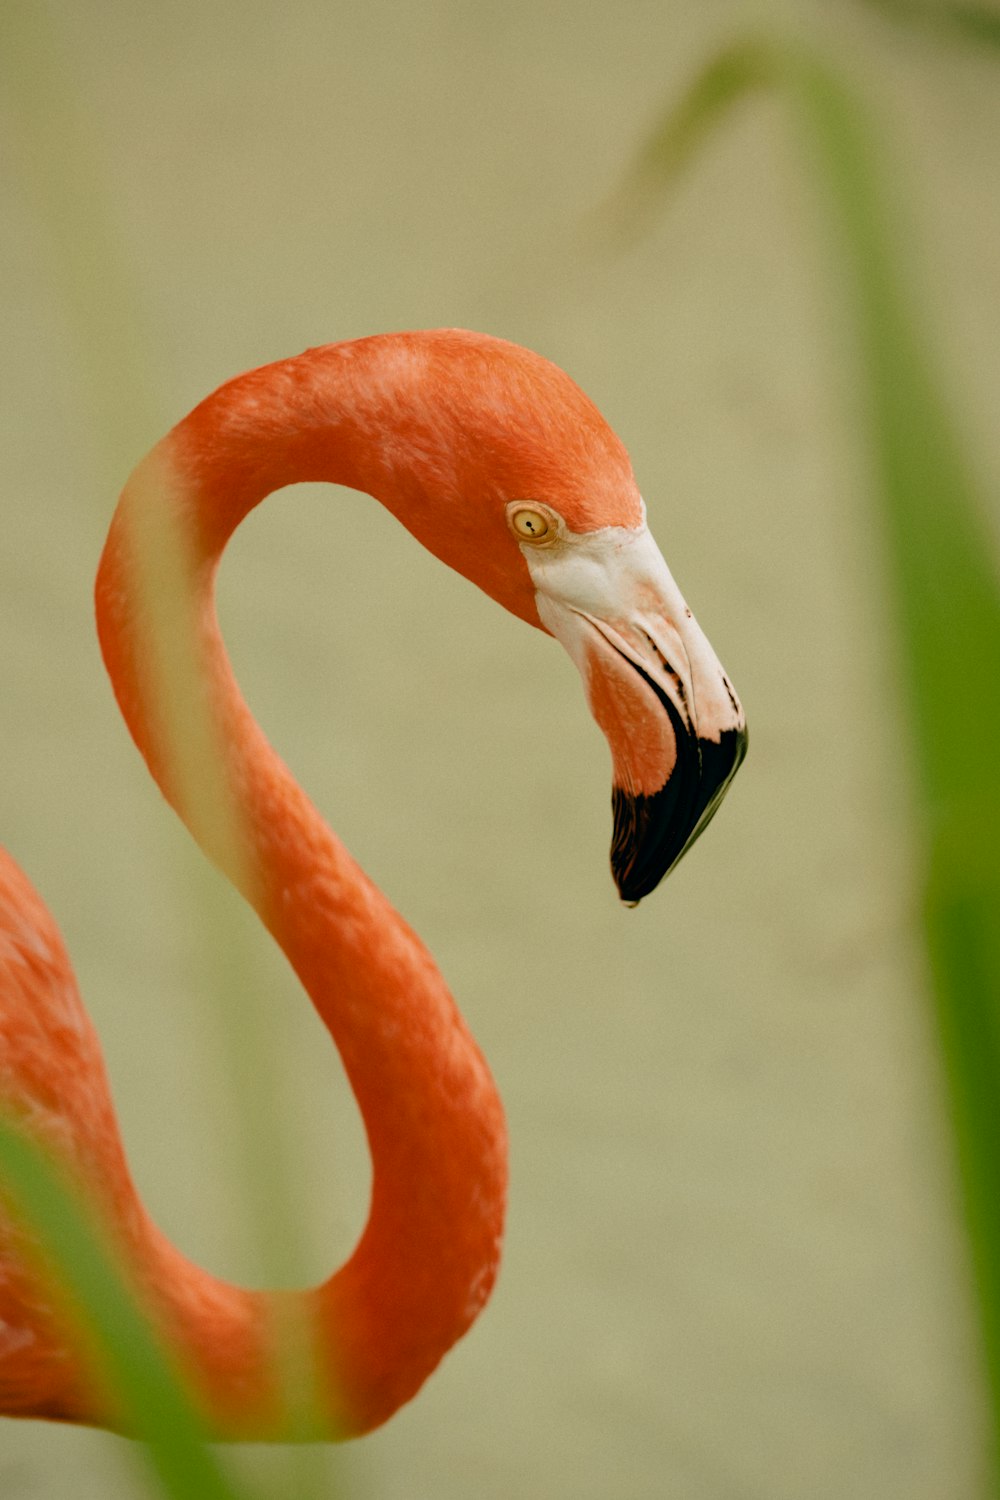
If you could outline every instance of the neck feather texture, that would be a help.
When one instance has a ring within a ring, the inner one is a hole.
[[[373,1163],[372,1209],[361,1239],[349,1261],[321,1287],[297,1295],[296,1308],[320,1343],[331,1389],[330,1432],[348,1435],[377,1426],[414,1392],[480,1310],[495,1280],[506,1195],[506,1142],[502,1108],[488,1070],[426,948],[348,854],[262,735],[239,692],[217,625],[212,582],[223,547],[238,522],[270,491],[296,481],[324,479],[374,493],[419,534],[433,457],[414,455],[424,470],[415,481],[405,453],[406,438],[426,439],[426,413],[407,413],[375,357],[343,354],[359,345],[315,351],[236,379],[210,397],[164,439],[128,482],[112,524],[96,583],[101,648],[125,720],[154,777],[204,849],[244,893],[287,955],[337,1046],[363,1116]],[[150,1226],[144,1244],[143,1274],[167,1324],[196,1367],[220,1431],[264,1438],[276,1420],[268,1327],[287,1294],[254,1293],[226,1285],[190,1264]]]

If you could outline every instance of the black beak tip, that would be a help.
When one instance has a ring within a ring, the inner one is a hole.
[[[620,899],[627,906],[634,907],[655,888],[679,855],[682,846],[677,837],[676,792],[669,784],[654,796],[632,793],[614,786],[612,796],[614,829],[611,853],[611,869]]]
[[[703,741],[689,735],[678,741],[679,756],[673,772],[663,788],[651,795],[630,792],[615,786],[612,793],[614,827],[611,851],[612,874],[622,903],[633,908],[656,888],[710,822],[746,753],[747,731],[742,727],[724,731],[719,741]]]

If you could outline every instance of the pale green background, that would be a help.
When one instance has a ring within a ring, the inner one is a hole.
[[[598,235],[596,213],[661,107],[721,39],[771,11],[703,0],[624,3],[110,3],[63,0],[14,30],[3,119],[3,480],[0,489],[0,833],[57,912],[104,1041],[127,1145],[144,1198],[187,1252],[232,1278],[258,1274],[234,1177],[239,1121],[216,1078],[211,988],[192,933],[197,857],[153,790],[116,716],[91,629],[90,583],[117,487],[143,450],[222,378],[314,343],[401,327],[465,324],[526,342],[566,366],[627,441],[661,547],[747,704],[752,752],[722,815],[682,869],[636,913],[619,907],[607,872],[608,756],[563,653],[444,571],[367,498],[318,489],[274,499],[237,538],[222,581],[223,615],[238,667],[262,722],[350,846],[432,946],[494,1068],[510,1114],[513,1184],[503,1278],[488,1312],[410,1407],[331,1467],[354,1494],[379,1500],[864,1500],[971,1500],[981,1477],[984,1412],[955,1190],[911,915],[905,745],[861,450],[852,435],[842,336],[810,193],[777,102],[744,107],[645,243],[616,255]],[[893,133],[919,250],[913,273],[984,476],[997,475],[1000,76],[993,61],[830,3],[798,9],[857,70]],[[367,1171],[358,1122],[320,1028],[250,921],[232,911],[271,1005],[267,1032],[311,1217],[305,1271],[319,1278],[348,1250],[364,1216]],[[118,1439],[32,1424],[0,1426],[0,1494],[7,1500],[140,1494],[139,1472]],[[248,1451],[244,1470],[279,1475],[279,1463]]]

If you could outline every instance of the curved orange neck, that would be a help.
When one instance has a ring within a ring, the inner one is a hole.
[[[319,1288],[298,1295],[296,1307],[320,1342],[330,1383],[329,1431],[344,1436],[376,1426],[412,1395],[484,1304],[496,1275],[506,1195],[506,1142],[502,1108],[490,1074],[426,948],[348,854],[266,741],[238,691],[219,631],[213,601],[213,574],[226,541],[243,516],[271,490],[297,481],[323,479],[373,492],[420,536],[431,524],[419,449],[408,458],[406,444],[430,418],[400,405],[398,391],[369,342],[318,351],[241,377],[207,399],[154,450],[125,486],[96,580],[98,625],[104,658],[128,727],[156,780],[205,850],[242,891],[282,947],[335,1041],[362,1113],[374,1166],[368,1224],[350,1260]],[[270,1324],[285,1295],[254,1293],[225,1285],[185,1260],[150,1225],[143,1246],[143,1273],[167,1323],[200,1374],[219,1430],[259,1437],[274,1435],[274,1376]],[[159,576],[169,579],[169,599],[157,598]]]

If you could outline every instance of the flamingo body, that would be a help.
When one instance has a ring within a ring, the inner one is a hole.
[[[615,771],[615,877],[626,900],[645,895],[705,825],[742,757],[746,731],[737,699],[657,553],[624,447],[577,385],[542,357],[483,335],[449,330],[384,336],[316,349],[236,378],[203,401],[141,463],[123,490],[101,561],[95,590],[100,644],[121,712],[152,774],[196,839],[245,896],[285,952],[338,1048],[365,1123],[374,1170],[369,1220],[349,1261],[320,1286],[294,1295],[246,1290],[212,1277],[169,1244],[145,1212],[127,1170],[100,1051],[52,918],[17,865],[0,851],[0,1084],[9,1109],[69,1164],[103,1210],[151,1311],[182,1358],[218,1437],[264,1438],[282,1435],[274,1340],[290,1305],[322,1353],[328,1436],[349,1436],[373,1429],[412,1395],[485,1304],[497,1273],[506,1197],[506,1138],[502,1107],[490,1074],[428,951],[330,830],[257,727],[234,679],[215,616],[212,584],[225,543],[242,518],[273,489],[302,480],[328,480],[373,494],[432,552],[518,616],[562,640],[581,671],[594,712],[611,745]],[[69,1334],[30,1271],[20,1230],[0,1221],[0,1411],[119,1426],[113,1403],[90,1382]]]

